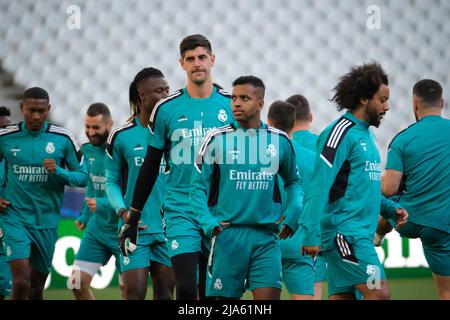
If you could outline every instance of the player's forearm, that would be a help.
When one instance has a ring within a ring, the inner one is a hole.
[[[107,169],[105,175],[106,173],[106,184],[105,184],[108,200],[110,204],[116,213],[119,213],[120,209],[128,209],[125,204],[122,192],[120,185],[120,181],[115,177],[115,173],[113,173],[113,171]]]
[[[143,164],[139,172],[139,175],[135,185],[131,206],[134,210],[141,211],[143,208],[149,196],[158,177],[161,159],[163,154],[163,150],[158,149],[148,146],[146,156]]]
[[[89,208],[86,203],[86,201],[83,201],[82,211],[81,212],[79,216],[76,220],[77,220],[83,224],[85,224],[86,225],[90,219],[92,217],[93,213]]]
[[[65,183],[65,184],[69,185],[73,187],[84,187],[88,184],[89,177],[84,167],[81,167],[77,170],[71,171],[57,166],[56,169],[55,173],[58,177],[62,178]]]
[[[300,184],[300,180],[297,180],[286,187],[286,205],[287,203],[286,209],[284,213],[285,219],[282,223],[288,225],[295,232],[298,228],[298,221],[302,211],[303,207],[302,205],[303,201],[304,193]]]
[[[392,219],[396,220],[396,215],[395,213],[396,209],[400,208],[401,206],[397,203],[393,201],[382,196],[381,198],[380,215],[389,220]]]

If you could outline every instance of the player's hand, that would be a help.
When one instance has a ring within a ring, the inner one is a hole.
[[[395,213],[397,217],[397,221],[396,230],[397,230],[407,223],[409,214],[408,213],[405,209],[401,208],[399,208],[395,210]]]
[[[54,173],[56,170],[56,161],[53,159],[45,159],[43,164],[46,170],[47,170],[51,173]]]
[[[313,258],[315,258],[317,256],[321,249],[321,246],[303,246],[302,249],[302,256],[306,255],[305,254],[310,256]]]
[[[10,202],[7,200],[3,198],[0,198],[0,212],[5,212],[6,209],[9,204],[10,206]]]
[[[212,236],[216,236],[222,232],[224,228],[230,225],[230,222],[222,221],[220,222],[220,226],[216,226],[213,230],[212,232]]]
[[[88,206],[91,211],[96,212],[97,207],[96,203],[96,199],[94,198],[85,198],[87,206]]]
[[[141,213],[134,211],[127,211],[126,213],[122,214],[122,218],[125,223],[121,228],[119,234],[119,246],[123,256],[127,256],[135,251],[137,247],[138,235],[138,226],[140,222]]]
[[[294,233],[294,232],[288,225],[284,224],[279,234],[279,239],[283,240],[288,238],[292,236]]]
[[[83,231],[85,229],[86,225],[86,224],[79,222],[81,221],[75,220],[75,222],[74,222],[76,226],[79,231]]]

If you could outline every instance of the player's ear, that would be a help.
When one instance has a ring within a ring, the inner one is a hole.
[[[368,103],[368,99],[366,98],[361,98],[359,102],[361,106],[365,107]]]
[[[183,69],[184,70],[186,70],[183,63],[183,57],[180,57],[179,61],[181,66]]]
[[[261,111],[263,109],[264,105],[264,99],[262,98],[258,100],[258,111]]]
[[[48,110],[52,109],[51,108],[51,104],[48,104]]]
[[[20,102],[20,109],[23,113],[23,102]]]
[[[309,122],[312,123],[313,119],[313,116],[311,112],[308,117]]]
[[[441,99],[441,104],[440,109],[442,110],[444,106],[444,99]]]
[[[215,54],[211,54],[211,58],[212,66],[214,66],[215,60]]]

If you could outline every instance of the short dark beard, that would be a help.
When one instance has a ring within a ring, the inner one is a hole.
[[[369,106],[367,107],[366,108],[366,114],[368,118],[368,120],[369,126],[373,126],[377,128],[378,128],[381,122],[379,116],[380,116],[378,112],[375,111],[377,110],[370,108]]]
[[[103,135],[94,135],[94,137],[98,137],[98,143],[93,143],[89,137],[88,138],[92,145],[96,146],[100,146],[105,144],[107,140],[109,135],[109,131],[107,130],[106,129]]]

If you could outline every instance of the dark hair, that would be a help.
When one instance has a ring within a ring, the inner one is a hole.
[[[145,80],[149,78],[164,78],[164,74],[158,68],[148,67],[143,69],[137,73],[134,79],[131,83],[129,89],[129,97],[130,107],[132,114],[131,118],[135,117],[140,114],[141,108],[141,101],[139,96],[138,87]]]
[[[186,51],[193,50],[198,47],[202,47],[206,49],[210,55],[212,53],[212,49],[210,41],[204,36],[200,34],[193,34],[195,35],[190,35],[186,37],[181,41],[180,46],[180,56],[183,58]]]
[[[440,104],[442,97],[443,90],[441,85],[436,81],[429,79],[422,79],[415,84],[413,88],[413,94],[419,98],[426,106],[433,107],[440,107]]]
[[[296,114],[295,120],[298,121],[307,121],[311,112],[308,100],[303,95],[297,94],[298,95],[293,95],[287,99],[285,101],[291,104],[295,107],[295,116]]]
[[[260,78],[250,75],[246,75],[248,76],[241,76],[234,80],[232,84],[233,87],[237,85],[250,84],[254,86],[255,88],[260,90],[262,94],[262,97],[264,97],[265,90],[265,86],[263,82]]]
[[[25,101],[27,99],[41,99],[49,101],[49,96],[46,90],[43,89],[39,87],[33,87],[26,90],[23,95],[23,101]]]
[[[333,90],[337,92],[330,101],[333,101],[337,106],[338,111],[345,109],[351,111],[357,108],[361,99],[372,99],[382,84],[388,85],[388,76],[377,62],[368,64],[364,64],[361,66],[353,66],[350,71],[350,72],[343,76]]]
[[[87,110],[86,114],[91,117],[95,117],[99,115],[103,115],[103,119],[109,119],[111,118],[111,114],[109,108],[103,103],[98,102],[90,105]]]
[[[0,106],[0,117],[7,117],[11,116],[11,112],[10,112],[9,108],[8,108],[5,106]]]
[[[272,103],[269,108],[268,114],[268,118],[271,122],[274,127],[280,130],[287,132],[291,131],[294,126],[296,117],[296,109],[291,103],[279,100]]]

